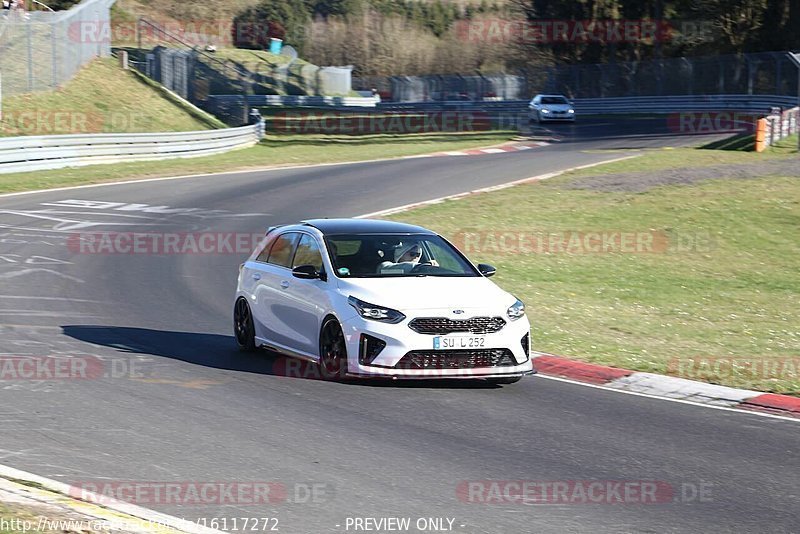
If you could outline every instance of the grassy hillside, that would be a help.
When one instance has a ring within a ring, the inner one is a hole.
[[[58,91],[9,96],[3,99],[1,136],[28,135],[46,135],[80,133],[186,131],[207,129],[223,126],[220,122],[185,105],[139,75],[119,68],[115,59],[98,59],[87,65],[69,82]]]

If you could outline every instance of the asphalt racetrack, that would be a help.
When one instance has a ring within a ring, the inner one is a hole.
[[[275,502],[252,504],[238,500],[203,504],[164,498],[141,498],[137,504],[185,518],[277,518],[279,533],[355,532],[355,518],[410,518],[414,533],[420,518],[443,518],[441,525],[459,533],[613,532],[800,532],[800,428],[796,422],[625,394],[537,377],[499,388],[460,383],[344,384],[286,376],[286,363],[268,353],[247,356],[237,352],[231,333],[231,309],[238,267],[247,253],[193,254],[95,254],[82,251],[75,235],[98,232],[133,232],[261,234],[268,225],[313,217],[352,216],[627,155],[638,148],[697,143],[697,137],[671,135],[660,120],[603,120],[550,127],[562,140],[547,147],[497,155],[423,158],[242,173],[75,189],[0,198],[0,351],[8,356],[66,356],[103,362],[102,376],[80,380],[0,380],[0,463],[75,485],[137,483],[273,483]],[[497,489],[513,495],[513,480],[566,484],[570,492],[600,481],[606,493],[651,482],[658,488],[656,501],[630,496],[624,503],[482,502]]]

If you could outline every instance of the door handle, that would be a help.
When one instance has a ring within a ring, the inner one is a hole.
[[[252,276],[253,279],[257,281],[261,279],[261,275],[258,273],[254,273]]]
[[[285,281],[281,281],[280,286],[285,289],[289,287],[289,281],[283,280]]]

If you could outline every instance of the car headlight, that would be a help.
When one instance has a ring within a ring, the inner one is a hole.
[[[405,319],[405,315],[398,311],[393,309],[372,304],[363,301],[353,296],[348,296],[348,303],[355,308],[361,317],[372,320],[393,324],[398,323]]]
[[[574,109],[570,109],[569,108],[568,113],[573,114],[575,113],[575,110]]]
[[[542,109],[541,112],[547,114],[545,113],[549,113],[551,111],[547,109]]]
[[[525,313],[525,306],[523,302],[517,299],[515,303],[507,309],[507,315],[511,320],[515,320],[521,318]]]

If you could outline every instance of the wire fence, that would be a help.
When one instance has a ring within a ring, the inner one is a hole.
[[[96,57],[110,56],[110,8],[115,0],[84,0],[67,11],[54,12],[42,11],[3,10],[0,19],[0,74],[2,78],[2,89],[4,94],[28,93],[54,89],[72,78],[82,65]]]
[[[293,56],[274,56],[273,61],[267,61],[255,54],[247,61],[235,61],[207,50],[203,46],[145,18],[140,18],[137,23],[138,42],[132,47],[122,47],[129,53],[130,64],[147,76],[162,84],[196,105],[213,113],[230,125],[238,125],[248,122],[248,106],[244,97],[248,95],[334,95],[344,97],[351,94],[351,67],[320,67],[298,60]],[[224,102],[214,99],[214,95],[241,95],[241,100]]]
[[[398,102],[416,102],[436,100],[525,100],[538,93],[564,94],[571,98],[600,98],[640,96],[737,94],[798,95],[798,69],[784,52],[751,54],[668,59],[647,61],[581,65],[564,65],[532,67],[520,73],[476,76],[423,76],[371,77],[353,78],[354,88],[358,90],[376,89],[383,99]]]

